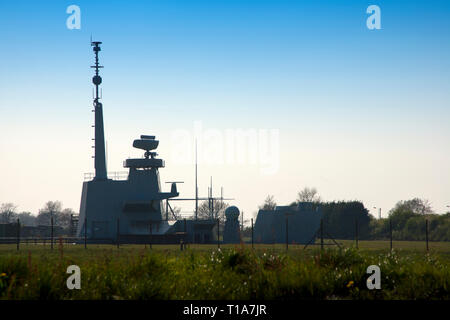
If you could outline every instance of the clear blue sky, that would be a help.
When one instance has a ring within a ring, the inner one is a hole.
[[[171,157],[173,131],[181,129],[192,130],[195,121],[202,121],[203,126],[221,131],[238,128],[277,129],[280,135],[279,170],[274,174],[263,176],[255,165],[217,164],[200,166],[201,192],[205,194],[210,175],[214,176],[216,191],[222,184],[227,195],[237,199],[233,202],[250,216],[268,194],[273,194],[280,205],[295,200],[297,191],[305,186],[316,186],[324,200],[362,200],[368,209],[378,205],[386,212],[399,200],[420,197],[429,199],[436,211],[443,212],[450,199],[450,1],[197,1],[1,1],[0,6],[0,35],[2,42],[0,53],[0,202],[15,202],[21,210],[37,211],[48,200],[62,200],[65,206],[79,210],[83,173],[93,171],[90,142],[92,136],[91,83],[93,54],[89,42],[91,37],[104,42],[101,56],[106,137],[108,142],[108,170],[121,171],[122,160],[135,153],[130,142],[140,134],[156,134],[160,140],[160,156],[166,160],[166,168],[161,170],[161,181],[185,180],[180,189],[183,196],[193,196],[193,165],[179,165]],[[81,30],[68,30],[66,8],[73,3],[81,8]],[[373,3],[381,8],[381,30],[368,30],[366,8]]]

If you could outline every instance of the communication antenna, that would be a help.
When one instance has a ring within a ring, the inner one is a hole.
[[[91,41],[91,46],[94,46],[93,50],[95,54],[95,65],[90,67],[95,69],[95,75],[93,78],[93,82],[95,86],[95,102],[98,102],[99,96],[99,86],[102,82],[102,78],[99,75],[99,69],[104,67],[100,65],[99,64],[98,54],[100,50],[101,52],[100,44],[102,44],[102,42],[96,41]]]
[[[197,139],[195,139],[195,220],[199,219],[198,218],[198,168],[197,149]]]

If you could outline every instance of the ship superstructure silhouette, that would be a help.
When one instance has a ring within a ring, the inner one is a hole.
[[[159,169],[164,167],[164,160],[156,158],[157,154],[155,151],[159,143],[153,135],[141,135],[139,139],[133,140],[133,147],[144,150],[144,158],[125,159],[123,166],[129,169],[127,180],[114,180],[108,178],[106,164],[104,128],[103,123],[103,106],[100,101],[99,88],[102,81],[99,71],[103,66],[99,65],[99,54],[102,42],[91,42],[95,56],[95,65],[90,67],[95,68],[95,74],[92,79],[95,89],[93,104],[95,115],[95,174],[92,180],[83,182],[78,228],[77,226],[77,234],[80,238],[85,236],[91,240],[115,240],[120,236],[121,242],[145,242],[151,237],[153,242],[168,243],[179,242],[180,240],[204,243],[213,242],[213,232],[216,222],[212,220],[201,220],[193,219],[187,220],[169,221],[167,213],[163,218],[162,201],[179,196],[176,183],[172,183],[170,192],[161,192]]]
[[[95,173],[92,179],[83,183],[80,210],[76,235],[94,242],[104,242],[119,241],[123,243],[187,243],[210,243],[218,240],[217,223],[214,208],[214,201],[219,199],[212,196],[212,181],[207,198],[198,198],[197,175],[197,163],[195,167],[196,178],[195,199],[179,198],[176,182],[172,183],[170,192],[161,192],[159,169],[164,167],[164,161],[158,158],[155,151],[160,143],[153,135],[141,135],[139,139],[133,140],[133,146],[145,152],[142,158],[125,159],[123,166],[129,170],[126,180],[109,179],[106,166],[105,143],[103,120],[103,106],[100,101],[99,88],[102,81],[99,71],[103,66],[99,65],[99,55],[101,42],[91,42],[95,56],[95,74],[92,79],[95,88],[93,102],[95,117]],[[259,210],[255,225],[255,243],[272,243],[283,242],[288,238],[297,243],[314,243],[314,235],[319,225],[322,213],[319,207],[313,209],[313,203],[298,203],[298,206],[278,206],[273,210]],[[233,206],[225,211],[226,220],[223,238],[224,242],[235,243],[242,241],[239,231],[239,209]],[[169,200],[195,201],[195,218],[189,219],[169,220]],[[207,200],[211,219],[198,219],[198,200]],[[165,199],[166,208],[164,216],[162,203]],[[290,220],[288,231],[286,218]],[[234,200],[221,197],[220,200]]]

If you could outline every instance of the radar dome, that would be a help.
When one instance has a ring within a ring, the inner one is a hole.
[[[102,78],[100,76],[96,75],[95,75],[92,80],[95,85],[100,85],[102,82]]]
[[[238,218],[240,213],[238,208],[235,206],[231,206],[225,209],[225,215],[227,219],[234,219]]]

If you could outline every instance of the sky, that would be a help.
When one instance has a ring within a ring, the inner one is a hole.
[[[228,202],[244,212],[244,219],[255,218],[258,207],[270,193],[279,205],[290,204],[304,187],[315,187],[324,201],[359,200],[376,216],[380,207],[384,218],[397,201],[418,197],[428,199],[437,213],[446,212],[450,200],[450,1],[233,1],[0,1],[0,203],[14,202],[20,210],[35,213],[49,200],[61,200],[64,206],[79,211],[83,174],[94,171],[93,153],[92,68],[94,57],[89,39],[103,42],[100,54],[103,104],[108,172],[124,172],[123,159],[142,156],[142,152],[132,148],[132,141],[142,134],[156,135],[160,142],[157,152],[167,165],[159,170],[162,190],[169,191],[168,181],[185,181],[177,187],[181,197],[194,197],[194,146],[197,139],[199,193],[205,197],[212,175],[214,195],[234,198]],[[366,22],[371,15],[365,11],[371,4],[380,7],[381,29],[368,29]],[[80,29],[68,29],[69,5],[80,7]],[[180,203],[184,214],[192,212],[194,203]]]

